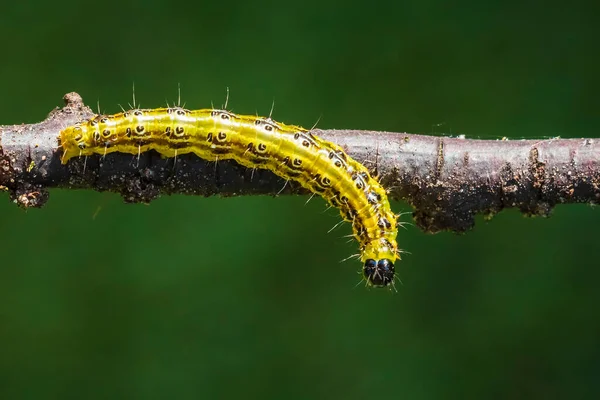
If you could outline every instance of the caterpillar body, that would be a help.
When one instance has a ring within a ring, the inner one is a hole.
[[[217,160],[232,159],[245,167],[267,169],[285,179],[297,182],[310,191],[323,197],[330,205],[339,208],[342,218],[352,224],[353,233],[360,246],[360,258],[363,264],[362,274],[369,286],[384,287],[394,283],[395,263],[400,257],[396,241],[397,231],[397,217],[391,210],[386,192],[377,180],[372,177],[367,168],[346,154],[340,146],[322,139],[302,127],[280,123],[268,118],[235,114],[225,110],[213,109],[190,110],[179,107],[153,109],[135,109],[112,115],[100,115],[66,128],[60,132],[60,145],[63,151],[61,160],[64,165],[73,157],[119,152],[137,155],[153,149],[165,157],[173,157],[189,152],[207,160]]]

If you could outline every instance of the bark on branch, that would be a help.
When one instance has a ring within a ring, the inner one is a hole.
[[[561,203],[584,203],[597,204],[600,200],[600,139],[494,140],[476,140],[397,133],[348,130],[316,130],[315,134],[339,144],[353,157],[377,172],[384,186],[390,190],[390,198],[406,200],[415,208],[414,215],[418,227],[428,232],[447,230],[461,232],[472,228],[477,212],[492,215],[507,207],[515,207],[530,215],[548,215],[554,205]],[[27,125],[0,126],[0,188],[9,191],[11,199],[21,207],[42,207],[49,197],[48,189],[55,187],[119,192],[127,202],[149,202],[162,194],[180,193],[207,196],[218,194],[222,196],[269,194],[296,194],[307,192],[290,182],[281,190],[285,182],[268,171],[247,169],[229,161],[207,162],[193,155],[182,155],[174,159],[163,159],[155,152],[144,153],[140,157],[116,153],[72,160],[66,165],[61,165],[57,137],[62,128],[94,115],[77,93],[70,93],[64,96],[66,107],[54,109],[43,122]]]

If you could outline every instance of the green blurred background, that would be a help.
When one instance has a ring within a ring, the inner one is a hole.
[[[180,196],[163,197],[149,205],[125,205],[117,194],[54,190],[45,209],[22,211],[0,194],[0,398],[234,398],[286,399],[593,398],[600,378],[599,254],[600,210],[586,205],[557,206],[551,218],[526,219],[513,209],[500,213],[489,223],[478,217],[476,228],[467,234],[426,235],[413,226],[399,232],[400,247],[410,252],[397,267],[403,283],[396,292],[357,288],[359,263],[338,263],[357,248],[341,237],[351,231],[347,223],[329,235],[327,231],[340,219],[322,200],[293,197],[203,198]],[[320,117],[319,128],[353,128],[494,138],[599,137],[598,2],[543,2],[428,1],[394,2],[310,0],[298,2],[106,1],[7,2],[1,7],[0,124],[40,121],[70,91],[78,91],[87,102],[111,114],[130,101],[133,82],[140,105],[151,108],[176,100],[178,83],[188,108],[223,104],[227,86],[231,91],[229,103],[234,112],[268,114],[275,100],[274,119],[311,127]],[[407,203],[393,202],[395,212],[411,211]]]

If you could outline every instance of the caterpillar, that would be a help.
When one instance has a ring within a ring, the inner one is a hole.
[[[137,155],[144,151],[155,150],[164,157],[173,157],[190,152],[205,160],[232,159],[245,167],[267,169],[281,177],[296,182],[313,193],[321,196],[332,206],[339,208],[342,218],[352,224],[353,234],[360,246],[360,259],[363,264],[362,274],[368,286],[385,287],[394,284],[395,270],[394,264],[400,257],[396,241],[397,231],[397,219],[390,207],[386,192],[379,182],[373,178],[366,167],[346,154],[340,146],[324,140],[301,127],[277,122],[270,118],[242,115],[219,109],[190,110],[180,107],[169,107],[152,109],[133,109],[112,115],[98,115],[61,130],[58,144],[64,150],[60,160],[64,165],[73,157],[119,152]]]

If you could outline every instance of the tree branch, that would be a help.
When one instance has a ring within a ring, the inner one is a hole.
[[[555,204],[562,203],[584,203],[597,204],[600,200],[600,139],[494,140],[475,140],[396,133],[348,130],[313,130],[315,134],[340,145],[354,158],[378,173],[383,186],[390,189],[390,198],[407,200],[415,209],[414,214],[417,225],[427,232],[450,230],[461,232],[471,228],[477,213],[492,215],[507,207],[517,207],[525,214],[547,216]],[[46,120],[36,124],[5,126],[0,127],[0,189],[8,190],[13,201],[23,207],[42,207],[49,197],[48,187],[82,188],[121,193],[126,202],[149,202],[162,194],[180,193],[207,196],[218,194],[224,196],[268,194],[296,194],[307,192],[290,181],[281,192],[285,182],[267,170],[250,170],[232,161],[207,162],[193,155],[178,156],[175,163],[173,159],[164,159],[154,152],[143,153],[140,157],[117,153],[71,160],[66,166],[61,164],[57,138],[61,129],[94,115],[77,93],[70,93],[64,96],[66,106],[51,112]]]

